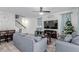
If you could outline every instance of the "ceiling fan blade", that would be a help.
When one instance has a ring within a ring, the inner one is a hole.
[[[39,11],[31,11],[34,12],[41,12]]]
[[[43,11],[41,12],[49,13],[52,11]]]
[[[43,7],[40,7],[40,11],[31,11],[34,12],[39,12],[50,13],[52,11],[43,11]]]

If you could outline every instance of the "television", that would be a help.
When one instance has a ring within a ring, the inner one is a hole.
[[[54,20],[50,21],[44,21],[44,28],[47,29],[58,29],[58,20]]]

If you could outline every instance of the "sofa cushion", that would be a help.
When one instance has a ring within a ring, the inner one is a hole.
[[[39,37],[34,37],[35,42],[37,42],[41,40],[43,38]]]
[[[72,35],[68,34],[65,38],[64,41],[69,42],[72,40]]]
[[[79,36],[76,36],[76,37],[72,39],[71,43],[73,43],[79,45]]]
[[[29,34],[25,33],[18,33],[21,37],[24,37]]]

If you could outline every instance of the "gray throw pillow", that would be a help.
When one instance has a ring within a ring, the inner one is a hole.
[[[65,35],[61,35],[57,38],[62,41],[65,39]]]
[[[72,40],[72,35],[68,34],[65,38],[64,41],[69,42]]]
[[[74,33],[73,31],[72,36],[74,39],[77,35],[77,33],[75,32]]]
[[[41,40],[43,38],[39,37],[34,37],[35,42],[37,42]]]
[[[79,36],[79,32],[77,32],[76,35]]]
[[[73,43],[79,45],[79,36],[76,36],[76,37],[72,39],[71,43]]]

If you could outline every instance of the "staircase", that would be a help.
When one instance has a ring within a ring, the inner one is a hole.
[[[27,28],[22,24],[22,20],[19,16],[18,18],[15,18],[15,25],[18,30],[19,33],[20,31],[20,33],[25,29]]]
[[[23,24],[16,20],[15,21],[24,28],[26,28]]]

